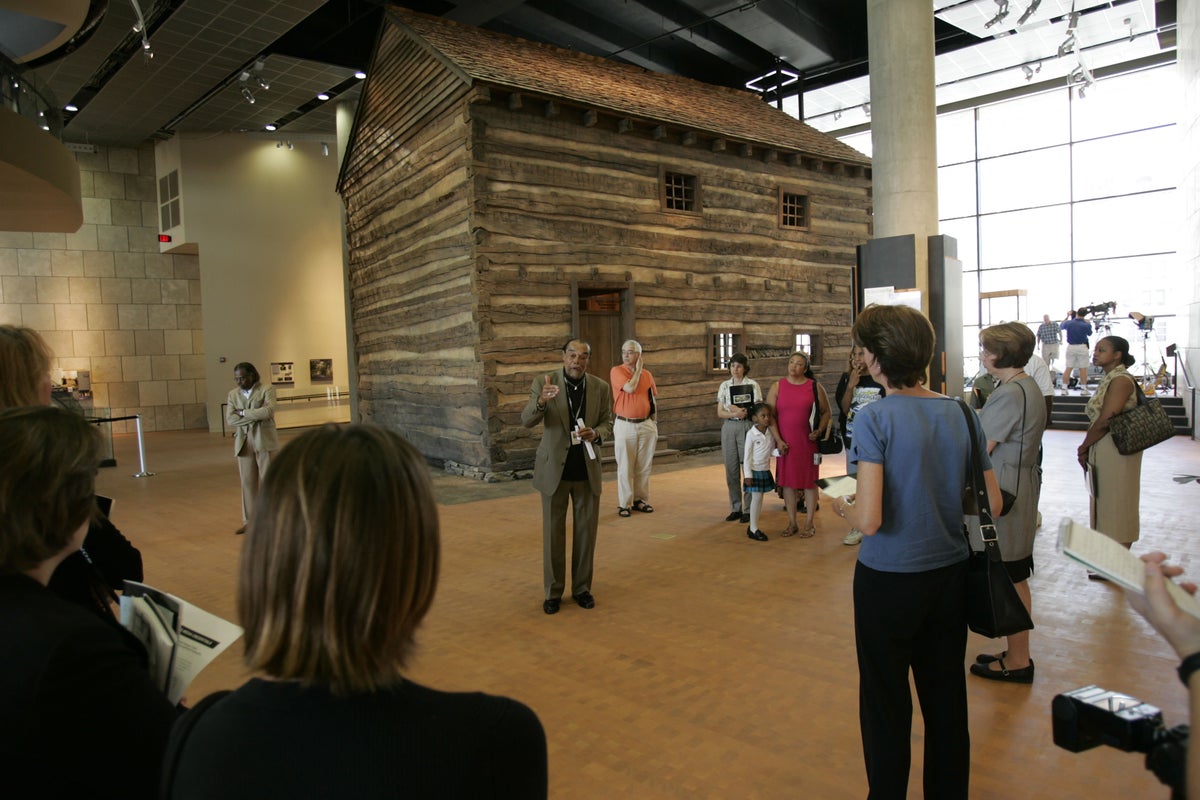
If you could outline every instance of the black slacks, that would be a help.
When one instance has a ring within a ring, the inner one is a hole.
[[[970,753],[964,660],[966,644],[965,587],[967,560],[959,564],[919,573],[882,572],[857,563],[853,586],[856,641],[860,678],[860,725],[871,800],[902,800],[906,797],[911,758],[912,700],[908,674],[911,669],[925,725],[924,795],[927,800],[965,800],[968,796]]]

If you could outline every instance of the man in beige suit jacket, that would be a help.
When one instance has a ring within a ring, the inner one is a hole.
[[[579,607],[590,609],[596,605],[590,591],[602,477],[599,448],[602,441],[612,436],[612,392],[607,382],[586,372],[590,357],[590,344],[580,340],[572,340],[563,347],[563,369],[534,378],[529,400],[522,412],[522,423],[527,429],[543,422],[544,432],[535,457],[533,485],[542,495],[543,529],[544,613],[558,613],[565,584],[565,555],[566,513],[569,500],[573,508],[572,595]]]
[[[262,385],[258,371],[250,362],[241,362],[234,367],[234,376],[236,387],[228,394],[226,423],[232,427],[234,434],[234,451],[237,458],[241,483],[243,526],[235,532],[241,534],[245,532],[245,524],[249,520],[258,491],[273,454],[279,449],[276,426],[274,418],[276,399],[274,387]]]

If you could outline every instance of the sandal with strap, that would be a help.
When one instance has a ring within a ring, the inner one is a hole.
[[[642,500],[638,500],[633,503],[632,508],[635,511],[646,513],[653,513],[654,509],[651,505]]]
[[[795,535],[800,532],[798,527],[789,525],[790,526],[781,532],[780,536],[785,537],[790,537]]]
[[[618,510],[618,515],[621,517],[626,517],[626,518],[631,516],[631,512],[629,508],[619,507]]]
[[[809,525],[799,532],[799,536],[802,538],[810,538],[814,536],[816,532],[815,526]]]

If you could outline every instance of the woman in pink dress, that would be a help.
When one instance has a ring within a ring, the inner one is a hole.
[[[816,534],[813,518],[817,502],[816,482],[819,476],[819,465],[816,460],[817,448],[816,441],[831,422],[830,405],[824,389],[814,379],[807,354],[798,351],[789,358],[787,377],[774,384],[769,392],[767,402],[774,410],[772,429],[781,455],[777,460],[777,483],[782,489],[790,525],[780,534],[786,537],[799,533],[803,539]],[[803,490],[805,494],[806,525],[802,531],[797,524],[797,490]],[[814,404],[819,408],[817,425],[812,425]]]

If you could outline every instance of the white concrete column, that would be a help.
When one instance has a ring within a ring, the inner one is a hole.
[[[934,18],[929,0],[867,0],[873,165],[874,236],[879,237],[915,234],[916,285],[922,292],[922,306],[928,314],[929,276],[927,238],[938,233],[936,142],[936,108],[934,66]]]

